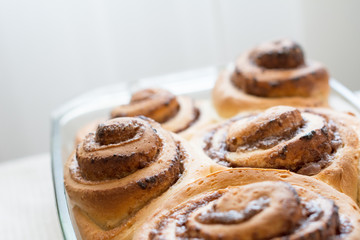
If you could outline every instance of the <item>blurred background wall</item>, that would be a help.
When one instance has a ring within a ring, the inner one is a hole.
[[[50,136],[50,113],[57,107],[80,94],[100,86],[173,72],[226,63],[232,60],[244,50],[260,42],[281,37],[290,37],[300,42],[304,47],[308,56],[318,59],[328,65],[332,75],[354,90],[360,88],[360,82],[356,79],[360,72],[359,64],[360,15],[355,12],[360,8],[360,1],[352,1],[320,0],[316,1],[286,0],[251,0],[243,1],[193,0],[171,1],[167,0],[101,1],[80,0],[76,1],[17,0],[12,1],[0,1],[0,132],[0,162],[23,156],[49,151]]]

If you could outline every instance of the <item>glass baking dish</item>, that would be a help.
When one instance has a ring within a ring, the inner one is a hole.
[[[77,239],[78,235],[75,225],[73,225],[71,216],[67,202],[67,198],[64,187],[63,176],[63,166],[67,158],[74,149],[74,142],[76,131],[86,124],[96,119],[107,118],[112,108],[118,105],[127,103],[131,97],[131,93],[139,89],[150,87],[161,87],[169,90],[175,94],[180,95],[188,95],[196,99],[210,99],[211,90],[219,73],[223,67],[210,67],[200,69],[156,77],[141,79],[136,81],[109,86],[101,88],[83,95],[69,102],[58,109],[52,115],[51,150],[53,181],[57,206],[58,215],[64,239]],[[330,79],[331,90],[329,103],[335,109],[341,111],[348,111],[360,116],[360,105],[357,98],[354,94],[335,79]]]

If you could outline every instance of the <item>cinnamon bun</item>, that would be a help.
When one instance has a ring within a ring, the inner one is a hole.
[[[195,103],[191,98],[184,96],[176,96],[167,90],[161,89],[145,89],[134,93],[132,96],[129,104],[119,106],[113,109],[111,113],[111,117],[137,116],[142,115],[150,118],[160,123],[164,129],[168,130],[175,133],[178,133],[187,139],[192,136],[192,131],[197,128],[209,122],[215,122],[212,118],[212,114],[209,113],[210,109],[205,102],[199,102]]]
[[[221,73],[214,87],[212,96],[215,107],[220,115],[224,117],[231,117],[241,111],[263,109],[278,105],[284,105],[310,107],[327,106],[327,100],[329,92],[329,75],[325,67],[320,63],[310,60],[305,60],[304,53],[300,45],[293,41],[286,39],[264,43],[249,51],[241,55],[236,63],[235,69]]]
[[[163,208],[157,211],[154,216],[149,216],[146,222],[135,235],[135,240],[156,239],[244,239],[249,240],[278,239],[357,239],[360,235],[360,214],[358,206],[347,196],[337,191],[326,184],[313,178],[281,170],[251,169],[230,169],[212,174],[189,184],[184,188],[180,190],[164,203]]]
[[[203,161],[215,163],[214,170],[239,167],[286,169],[301,174],[315,177],[322,180],[342,192],[357,200],[359,153],[360,155],[360,122],[353,116],[328,109],[316,108],[309,108],[303,109],[285,106],[277,106],[262,112],[255,112],[239,115],[224,122],[211,127],[194,137],[192,146],[196,146],[198,155]]]
[[[73,206],[74,216],[83,239],[109,239],[119,234],[125,235],[127,231],[131,234],[129,226],[140,210],[154,199],[176,187],[187,183],[200,176],[204,176],[210,172],[210,168],[192,158],[187,149],[186,143],[178,137],[165,130],[156,122],[145,117],[133,118],[126,117],[122,118],[115,118],[99,124],[95,132],[89,133],[70,157],[65,165],[64,176],[66,190]]]

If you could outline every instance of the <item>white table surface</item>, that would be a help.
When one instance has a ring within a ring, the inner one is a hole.
[[[53,240],[62,239],[62,235],[56,209],[55,197],[52,182],[50,155],[46,152],[45,154],[37,155],[5,162],[0,164],[0,187],[1,191],[0,200],[0,239],[5,240],[23,240],[27,239],[46,240]],[[359,90],[356,95],[360,96]]]
[[[55,199],[52,182],[50,156],[49,154],[42,154],[24,158],[8,161],[0,164],[0,187],[1,191],[0,200],[0,239],[9,240],[24,240],[28,239],[41,240],[53,240],[62,239],[62,235],[57,215]]]

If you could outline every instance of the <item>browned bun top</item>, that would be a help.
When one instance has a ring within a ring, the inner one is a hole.
[[[155,131],[149,123],[139,118],[117,118],[99,124],[95,133],[89,133],[78,147],[76,152],[76,156],[82,176],[89,180],[100,180],[122,178],[134,172],[138,169],[144,168],[153,161],[161,146],[161,142]]]
[[[150,118],[162,124],[165,129],[177,133],[183,131],[191,126],[199,117],[199,111],[195,106],[192,100],[186,97],[178,97],[166,90],[162,89],[149,88],[135,92],[132,96],[129,104],[119,106],[113,109],[111,113],[111,118],[128,116],[129,117],[142,115]]]
[[[359,223],[360,217],[357,206],[351,199],[328,186],[314,179],[284,171],[253,169],[235,169],[215,173],[188,185],[184,189],[180,190],[165,204],[164,209],[150,219],[136,235],[134,239],[242,239],[251,240],[274,239],[355,239],[359,232]]]
[[[268,69],[290,69],[299,67],[305,64],[304,55],[303,51],[300,45],[293,41],[286,39],[281,40],[276,41],[263,43],[253,50],[250,57],[254,63],[260,67]]]
[[[309,111],[301,111],[293,107],[281,106],[270,108],[262,113],[241,116],[231,119],[209,132],[204,139],[206,143],[204,150],[210,158],[225,166],[238,167],[252,167],[269,168],[286,169],[308,175],[312,175],[316,174],[331,163],[332,157],[336,152],[342,141],[338,134],[336,125],[326,116]]]
[[[283,39],[275,41],[263,43],[242,55],[236,63],[236,68],[231,78],[233,84],[237,87],[241,89],[246,93],[257,96],[264,97],[289,97],[294,96],[307,97],[315,95],[325,91],[327,89],[322,89],[324,84],[326,85],[328,81],[328,74],[326,69],[319,63],[305,60],[303,51],[299,44],[289,39]]]

